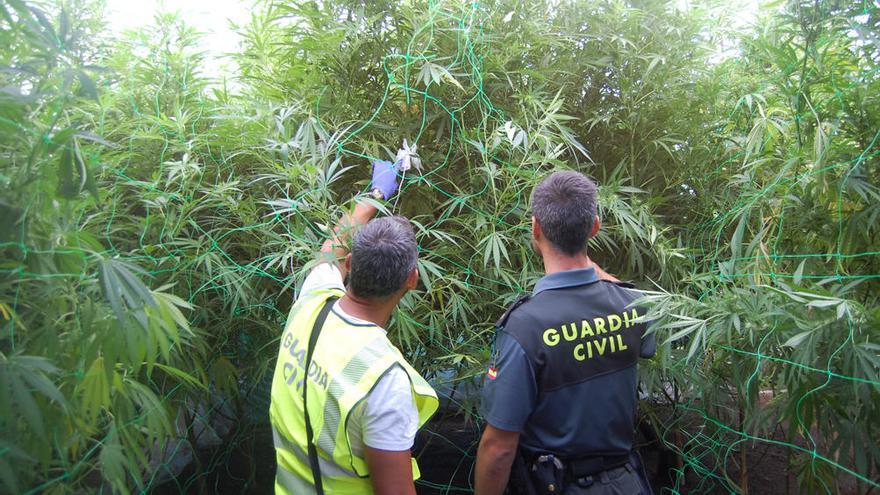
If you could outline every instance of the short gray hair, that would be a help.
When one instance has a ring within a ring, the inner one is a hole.
[[[377,218],[358,230],[354,237],[352,245],[349,284],[351,290],[355,296],[366,298],[385,298],[400,290],[404,285],[408,276],[417,264],[418,248],[412,226],[406,218],[401,216]]]

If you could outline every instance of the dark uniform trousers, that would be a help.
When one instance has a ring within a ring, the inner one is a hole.
[[[566,487],[563,493],[567,495],[652,495],[653,491],[648,481],[640,455],[634,451],[630,455],[630,460],[623,466],[585,477],[577,479]]]
[[[577,479],[567,485],[564,490],[563,495],[642,495],[642,486],[638,472],[631,464],[623,466],[582,478]]]
[[[629,457],[629,461],[623,465],[590,475],[575,477],[557,472],[556,479],[563,483],[554,483],[555,488],[551,488],[547,479],[541,480],[530,475],[535,471],[527,467],[520,456],[515,462],[512,469],[508,493],[514,495],[652,495],[653,493],[642,465],[640,456],[636,452],[632,452]]]

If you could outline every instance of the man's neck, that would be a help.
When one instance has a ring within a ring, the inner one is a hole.
[[[543,261],[546,274],[550,274],[565,271],[577,269],[583,269],[592,267],[593,263],[585,253],[571,256],[554,253],[549,253],[543,257]]]
[[[339,300],[340,308],[347,314],[356,318],[370,322],[384,328],[393,310],[396,305],[396,301],[392,300],[378,302],[374,300],[370,300],[359,298],[347,291],[345,295]]]

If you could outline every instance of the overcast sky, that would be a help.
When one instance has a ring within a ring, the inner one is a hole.
[[[204,65],[203,72],[215,78],[223,73],[222,66],[230,63],[221,58],[224,54],[238,50],[239,36],[230,29],[229,21],[239,24],[248,22],[253,6],[254,0],[107,0],[107,19],[112,33],[118,34],[125,30],[139,27],[151,23],[156,11],[179,12],[186,23],[203,33],[202,46],[214,63]],[[731,4],[740,4],[731,9],[734,18],[733,22],[740,27],[753,21],[758,9],[759,0],[733,0]],[[675,0],[678,7],[686,7],[700,0]]]
[[[246,0],[107,0],[107,18],[110,30],[115,34],[152,23],[154,16],[157,12],[179,12],[185,22],[203,34],[202,47],[214,63],[205,64],[202,71],[213,78],[222,74],[221,65],[229,63],[221,57],[227,53],[238,50],[239,36],[229,28],[229,20],[241,25],[249,21],[253,1]]]

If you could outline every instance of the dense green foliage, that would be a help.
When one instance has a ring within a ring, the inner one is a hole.
[[[241,31],[243,42],[230,83],[207,79],[196,33],[174,15],[159,16],[152,27],[113,40],[103,39],[100,4],[82,0],[57,4],[8,0],[0,5],[0,318],[0,486],[4,492],[140,491],[150,489],[160,447],[182,436],[190,443],[198,415],[227,398],[240,419],[256,400],[251,389],[271,368],[287,310],[329,227],[367,185],[369,158],[389,158],[404,138],[417,143],[424,167],[403,177],[403,193],[387,207],[417,224],[422,287],[405,298],[388,330],[417,369],[431,377],[452,367],[462,387],[482,373],[492,347],[493,322],[509,301],[532,286],[543,268],[529,246],[529,192],[548,171],[573,167],[598,179],[603,227],[590,252],[603,267],[648,289],[661,347],[658,357],[642,366],[645,413],[684,460],[676,476],[681,493],[747,492],[746,449],[773,442],[786,446],[799,489],[830,494],[843,484],[865,493],[880,475],[880,334],[878,224],[880,213],[880,7],[870,2],[790,2],[770,8],[755,29],[727,32],[723,1],[678,10],[661,1],[531,2],[264,2]],[[466,413],[475,413],[475,402],[456,402]]]

